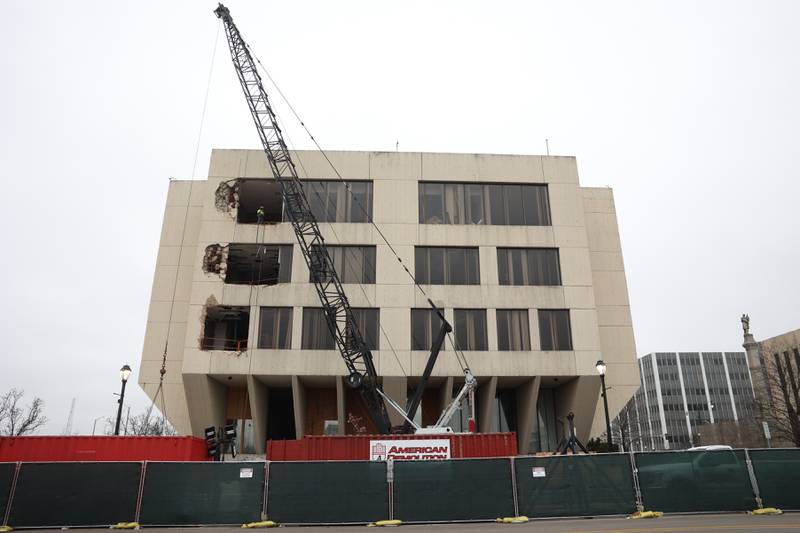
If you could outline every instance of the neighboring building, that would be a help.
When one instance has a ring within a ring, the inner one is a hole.
[[[752,376],[759,419],[770,427],[771,446],[800,446],[800,419],[797,415],[800,411],[800,388],[800,329],[792,331],[757,342],[749,330],[749,316],[743,314],[742,321],[744,332],[744,347],[747,352],[748,362]]]
[[[714,426],[724,422],[733,422],[727,425],[752,430],[754,416],[753,391],[745,352],[691,352],[687,353],[650,353],[639,359],[642,385],[611,424],[616,443],[625,434],[626,448],[637,450],[681,449],[701,444],[704,431],[709,432],[714,428],[703,430],[704,426]],[[735,429],[728,429],[725,435],[736,433]]]
[[[327,152],[353,193],[348,192],[319,152],[294,152],[305,187],[365,338],[371,344],[384,391],[402,406],[421,375],[436,323],[426,301],[370,222],[371,218],[449,321],[478,382],[476,409],[479,432],[517,430],[521,451],[554,450],[564,433],[566,415],[573,410],[579,439],[602,433],[604,422],[595,362],[602,358],[606,362],[612,417],[639,386],[633,330],[612,190],[580,187],[574,157],[382,152]],[[167,417],[181,433],[200,435],[206,426],[237,422],[245,451],[263,452],[265,439],[298,438],[306,434],[370,432],[371,425],[357,393],[344,385],[345,365],[333,347],[308,270],[289,223],[282,223],[282,203],[277,184],[271,179],[261,150],[213,150],[208,180],[170,182],[143,352],[140,384],[151,398],[156,395],[165,343],[169,338],[163,391]],[[421,423],[432,424],[463,382],[463,373],[449,344],[441,354],[422,404]],[[258,206],[265,206],[265,224],[256,225]],[[458,414],[452,422],[458,431],[464,422]]]

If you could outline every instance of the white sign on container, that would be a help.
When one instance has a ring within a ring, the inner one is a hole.
[[[400,439],[396,440],[370,440],[370,460],[374,461],[397,460],[439,460],[451,458],[450,439]]]

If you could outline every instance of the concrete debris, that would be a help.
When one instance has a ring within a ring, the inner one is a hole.
[[[203,271],[208,274],[217,274],[224,280],[226,276],[228,264],[228,245],[212,244],[206,247],[203,259],[202,266]]]
[[[239,204],[239,196],[240,181],[237,179],[221,182],[215,193],[215,205],[218,210],[224,213],[234,214],[238,208]]]

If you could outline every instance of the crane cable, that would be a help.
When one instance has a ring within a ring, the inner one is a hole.
[[[159,371],[159,383],[149,408],[146,413],[143,428],[147,429],[152,411],[160,394],[161,398],[161,409],[162,419],[166,420],[166,413],[165,396],[163,390],[164,377],[167,371],[166,367],[169,339],[172,323],[173,314],[181,261],[185,239],[187,222],[191,199],[191,185],[190,185],[184,217],[175,278],[172,294],[169,317],[167,324],[167,329],[161,367]],[[194,177],[199,153],[199,147],[203,129],[213,72],[216,53],[221,25],[218,24],[212,53],[205,95],[201,115],[191,176]]]
[[[353,193],[349,184],[344,179],[325,151],[320,145],[283,92],[272,77],[257,55],[247,43],[243,41],[248,50],[258,63],[268,79],[316,147],[338,178],[344,185],[352,200],[359,208],[387,246],[416,287],[426,298],[429,304],[434,310],[439,310],[431,298],[415,278],[385,235],[374,221],[372,216],[369,212]],[[466,357],[461,349],[457,345],[450,337],[450,341],[455,351],[457,360],[463,371],[469,368]]]

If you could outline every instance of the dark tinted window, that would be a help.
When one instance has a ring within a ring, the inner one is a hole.
[[[360,181],[333,181],[303,180],[303,188],[313,214],[317,222],[368,222],[372,217],[372,182]]]
[[[437,313],[432,309],[411,309],[411,350],[430,350],[432,346],[434,337],[437,335],[441,326],[441,321]]]
[[[454,325],[456,341],[460,349],[467,350],[484,351],[488,349],[486,322],[486,311],[483,309],[454,309]]]
[[[293,309],[289,307],[260,307],[260,314],[259,340],[258,347],[262,349],[291,349],[291,338]]]
[[[415,276],[418,282],[422,284],[470,285],[480,284],[479,257],[477,248],[433,247],[415,247]]]
[[[323,350],[335,348],[335,342],[326,322],[323,310],[319,308],[303,308],[303,318],[302,349],[316,349]],[[365,342],[367,349],[374,350],[379,349],[379,310],[367,308],[353,308],[352,312],[357,326]]]
[[[375,246],[326,246],[327,249],[339,278],[342,283],[352,283],[375,284]],[[312,251],[312,265],[322,264],[322,257],[315,257],[318,253],[316,246]],[[321,274],[322,281],[328,281],[329,275]],[[309,281],[314,281],[314,273],[310,272]]]
[[[476,184],[454,183],[423,183],[419,183],[419,222],[427,224],[482,224],[505,225],[551,225],[547,186],[542,184]]]
[[[572,350],[572,345],[570,319],[568,310],[538,310],[541,350],[546,351]]]
[[[558,249],[534,248],[497,248],[498,262],[498,280],[500,285],[561,285],[559,256]]]
[[[530,341],[528,315],[527,310],[508,310],[498,309],[496,313],[497,319],[498,351],[525,351],[530,350]]]

